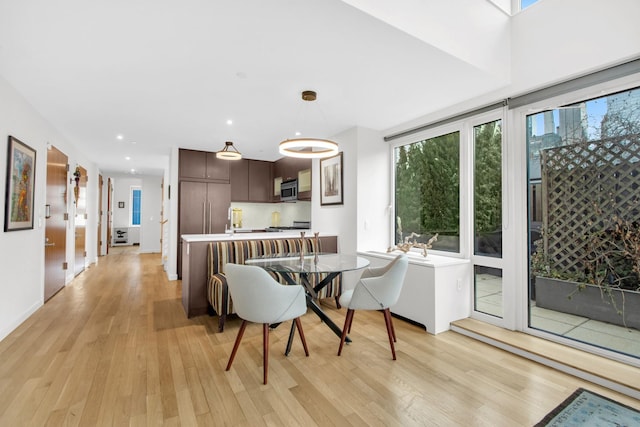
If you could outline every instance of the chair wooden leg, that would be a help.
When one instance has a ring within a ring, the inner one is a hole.
[[[352,309],[348,309],[347,312],[345,320],[345,324],[344,324],[340,343],[338,352],[338,356],[340,356],[346,339],[347,334],[350,329],[351,323],[353,318],[354,310]]]
[[[219,315],[218,326],[218,331],[223,333],[225,321],[226,320],[226,316],[225,314],[221,314]]]
[[[341,307],[340,303],[339,302],[339,296],[335,296],[335,300],[337,309],[340,309]]]
[[[353,322],[353,318],[355,314],[355,310],[352,310],[351,319],[349,323],[349,327],[347,332],[350,333],[351,333],[351,326]]]
[[[263,326],[263,366],[264,364],[263,372],[263,376],[264,382],[265,386],[267,384],[268,368],[268,362],[269,340],[269,323],[264,323]]]
[[[247,323],[248,322],[244,319],[238,332],[232,352],[225,371],[229,371],[230,368],[234,359],[241,340],[243,336]]]
[[[393,341],[396,342],[397,342],[394,325],[393,324],[392,320],[392,316],[389,309],[386,310],[389,310],[389,321],[391,328],[392,335],[393,337]]]
[[[388,308],[384,310],[383,311],[386,325],[391,349],[393,358],[393,360],[396,360],[396,356],[394,344],[394,337],[393,326],[392,324],[390,311]]]
[[[300,318],[295,318],[294,320],[296,327],[298,331],[304,348],[305,354],[308,358],[309,354],[309,353],[306,341],[302,327],[301,321]]]

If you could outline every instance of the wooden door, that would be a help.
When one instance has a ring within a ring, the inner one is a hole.
[[[101,256],[102,238],[102,226],[103,204],[102,200],[103,194],[103,178],[101,173],[98,178],[99,182],[98,195],[98,213],[97,236],[97,251],[96,253],[98,257]]]
[[[110,248],[112,244],[112,204],[113,184],[110,178],[108,178],[107,185],[107,238],[106,253],[108,254]]]
[[[67,156],[55,147],[51,147],[47,152],[46,198],[45,215],[45,271],[44,300],[46,301],[65,286],[66,254],[66,225],[67,203]]]
[[[74,274],[77,275],[85,270],[86,246],[86,199],[87,177],[86,169],[78,166],[75,171],[79,172],[79,176],[74,176],[73,188],[75,211],[75,263]]]

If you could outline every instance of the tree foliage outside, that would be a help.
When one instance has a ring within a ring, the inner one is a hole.
[[[499,120],[474,127],[474,134],[475,156],[474,163],[474,219],[475,233],[474,250],[476,254],[492,256],[501,256],[502,252],[502,174],[501,170],[502,156],[501,150],[502,136],[501,121]]]
[[[421,235],[418,242],[425,242],[438,232],[438,241],[433,244],[433,249],[459,252],[459,232],[460,142],[460,132],[447,134],[396,148],[395,152],[396,166],[396,192],[395,196],[396,218],[396,243],[402,242],[404,237],[416,233]]]

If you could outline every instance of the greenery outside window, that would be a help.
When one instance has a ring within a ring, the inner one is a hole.
[[[498,258],[502,258],[502,155],[501,151],[502,139],[501,119],[473,127],[474,129],[474,254]]]
[[[418,243],[425,243],[437,234],[437,239],[431,249],[450,252],[460,253],[460,131],[450,133],[396,147],[394,151],[395,173],[395,244],[404,242],[407,238]]]

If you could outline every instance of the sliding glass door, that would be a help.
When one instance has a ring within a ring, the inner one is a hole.
[[[640,231],[640,87],[580,101],[526,115],[528,163],[529,306],[528,327],[633,357],[640,357]]]

